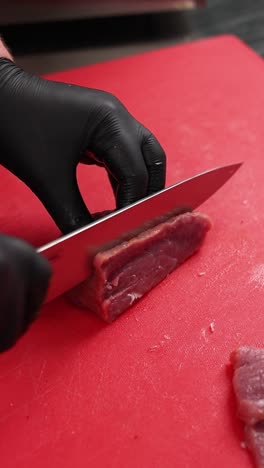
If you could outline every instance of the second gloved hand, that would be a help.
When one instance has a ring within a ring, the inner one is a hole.
[[[164,152],[155,137],[132,116],[118,99],[106,92],[45,80],[26,73],[8,59],[0,58],[0,163],[25,182],[43,203],[63,233],[69,232],[91,221],[91,217],[81,197],[76,180],[76,167],[79,162],[94,163],[105,166],[115,193],[118,209],[143,197],[162,189],[165,183],[166,162]]]
[[[0,307],[0,352],[9,349],[17,340],[20,336],[24,334],[36,317],[40,307],[45,298],[48,287],[51,274],[51,269],[46,259],[41,257],[30,245],[18,239],[2,235],[0,235],[0,280],[1,284]]]

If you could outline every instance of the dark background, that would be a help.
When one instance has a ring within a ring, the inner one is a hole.
[[[43,73],[101,61],[134,53],[214,35],[229,33],[237,35],[260,54],[264,56],[264,0],[208,0],[207,7],[191,11],[161,13],[108,18],[89,19],[61,22],[5,26],[0,26],[0,31],[21,65],[32,71]]]

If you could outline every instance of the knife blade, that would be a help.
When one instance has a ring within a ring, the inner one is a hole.
[[[191,211],[198,207],[217,191],[220,187],[228,181],[240,167],[243,163],[237,163],[212,169],[173,185],[155,194],[142,199],[122,209],[116,211],[90,224],[60,238],[41,247],[37,251],[42,255],[47,258],[52,266],[53,272],[46,300],[47,303],[75,286],[88,277],[91,271],[93,255],[104,245],[139,228],[149,222],[155,224],[155,221],[167,215],[185,211]]]

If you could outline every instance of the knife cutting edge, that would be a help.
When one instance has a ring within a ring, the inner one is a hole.
[[[168,187],[157,193],[140,200],[124,208],[113,212],[105,217],[60,238],[41,247],[37,251],[49,260],[53,268],[53,272],[46,302],[53,300],[88,277],[91,269],[94,252],[104,245],[139,228],[147,223],[152,223],[167,215],[171,215],[185,211],[192,211],[203,203],[231,178],[243,163],[237,163],[212,169]]]

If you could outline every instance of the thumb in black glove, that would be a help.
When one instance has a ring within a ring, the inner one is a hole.
[[[79,191],[76,178],[76,166],[81,161],[105,166],[115,194],[118,209],[164,188],[166,167],[165,154],[155,137],[137,121],[133,118],[119,100],[106,92],[45,80],[26,73],[8,59],[0,58],[0,163],[25,182],[43,203],[62,232],[67,233],[90,222],[91,217],[84,203]]]
[[[24,242],[17,239],[0,235],[0,281],[1,285],[0,306],[0,352],[6,350],[12,346],[17,340],[28,328],[37,315],[39,308],[44,300],[49,283],[51,272],[50,266],[46,259],[42,258],[33,248]]]

